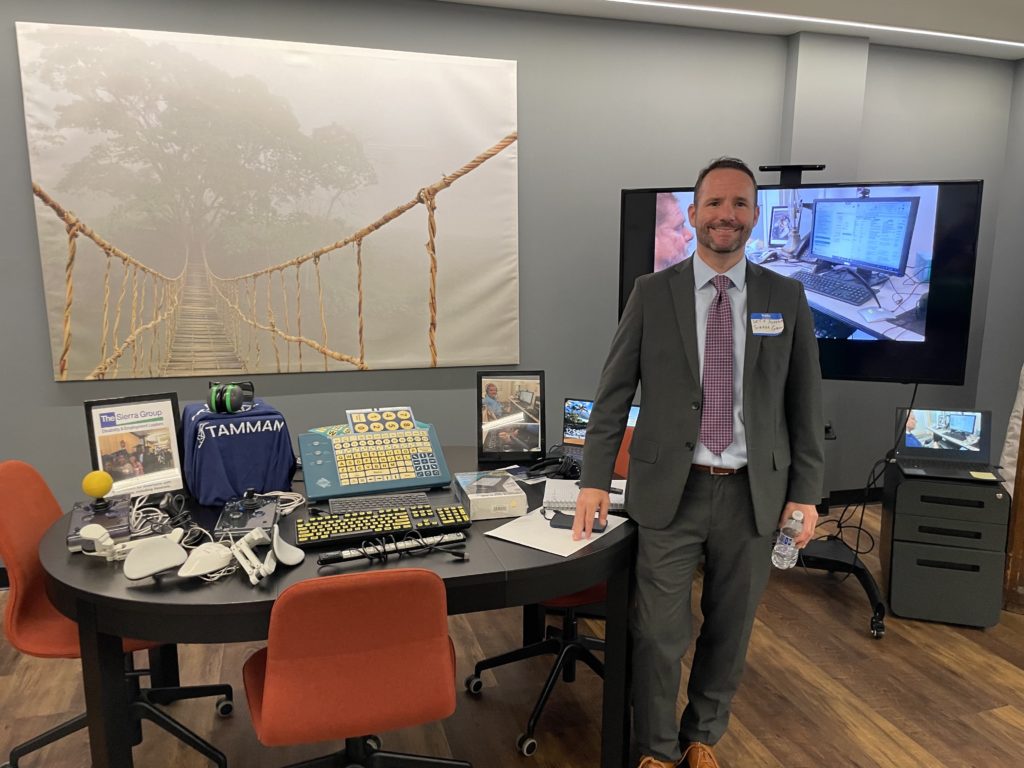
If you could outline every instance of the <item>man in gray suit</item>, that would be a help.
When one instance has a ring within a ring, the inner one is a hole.
[[[796,510],[804,512],[804,529],[796,544],[804,547],[814,531],[823,482],[824,438],[820,371],[812,318],[801,284],[746,261],[743,248],[759,218],[754,175],[740,159],[720,158],[700,172],[688,216],[699,240],[695,256],[666,270],[638,278],[623,314],[602,374],[588,429],[573,538],[589,537],[595,516],[606,519],[612,470],[636,388],[642,381],[642,406],[631,444],[626,507],[639,532],[634,605],[632,610],[634,731],[642,757],[639,768],[718,768],[712,748],[727,728],[731,701],[740,681],[755,611],[770,573],[771,534]],[[680,661],[691,638],[691,583],[700,559],[704,559],[701,626],[687,688],[688,703],[679,722],[674,716],[681,676]]]

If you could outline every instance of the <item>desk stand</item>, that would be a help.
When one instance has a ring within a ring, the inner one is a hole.
[[[800,553],[798,565],[811,569],[828,571],[830,573],[842,573],[853,574],[863,587],[873,608],[873,614],[870,620],[870,634],[876,639],[881,639],[884,634],[884,620],[886,613],[886,607],[876,581],[855,552],[844,541],[831,536],[825,539],[812,540]]]
[[[833,573],[854,574],[863,587],[873,608],[873,614],[870,621],[870,634],[878,640],[884,635],[884,619],[886,612],[886,607],[876,582],[856,553],[847,544],[837,537],[831,536],[825,539],[812,540],[801,552],[798,564],[810,569],[823,570]],[[759,166],[760,171],[780,171],[780,181],[783,186],[797,186],[802,183],[802,172],[807,171],[824,171],[825,165],[795,165]]]

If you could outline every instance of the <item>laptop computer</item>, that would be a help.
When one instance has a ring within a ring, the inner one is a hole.
[[[586,432],[593,406],[593,401],[576,398],[565,398],[563,410],[563,432],[561,442],[561,455],[571,456],[578,462],[582,463]],[[627,426],[635,426],[638,418],[640,409],[639,405],[632,405],[627,420]]]
[[[991,411],[937,410],[914,409],[908,418],[907,409],[900,407],[897,411],[897,430],[901,430],[895,453],[895,462],[906,476],[990,482],[999,482],[999,472],[990,464],[991,428]]]

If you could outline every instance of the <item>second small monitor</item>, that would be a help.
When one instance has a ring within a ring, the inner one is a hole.
[[[584,444],[586,436],[586,432],[594,402],[590,400],[575,398],[565,398],[563,409],[563,425],[562,444],[567,445],[573,445],[580,446]],[[632,427],[636,425],[640,410],[640,405],[631,405],[627,420],[627,426]]]
[[[478,439],[478,462],[489,463],[535,462],[545,454],[545,440],[543,420],[543,371],[482,371],[477,374],[479,405],[477,413]]]

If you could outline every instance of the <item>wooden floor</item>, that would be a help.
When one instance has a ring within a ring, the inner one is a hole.
[[[884,639],[872,640],[867,629],[871,610],[859,584],[819,572],[774,572],[754,630],[743,686],[735,699],[732,723],[717,751],[723,768],[833,768],[843,766],[902,768],[1018,768],[1024,765],[1024,615],[1003,612],[999,626],[984,630],[889,618]],[[479,768],[594,768],[598,763],[601,683],[583,667],[575,684],[559,683],[538,730],[539,751],[530,759],[517,755],[514,746],[551,662],[547,659],[526,662],[485,674],[483,695],[474,699],[460,687],[475,660],[516,646],[520,638],[520,612],[509,610],[451,618],[450,627],[458,655],[458,711],[443,723],[385,735],[386,748],[438,755],[457,755]],[[223,680],[235,685],[237,708],[233,719],[217,719],[210,700],[176,703],[169,711],[226,752],[233,768],[267,768],[326,753],[330,744],[287,749],[261,747],[251,731],[240,674],[243,661],[259,643],[218,646],[180,646],[183,683]],[[78,662],[24,658],[0,640],[0,761],[12,745],[57,723],[82,709]],[[147,723],[143,743],[134,750],[139,768],[206,768],[208,763]],[[22,762],[24,766],[68,767],[89,766],[87,737],[82,731]],[[880,577],[876,552],[865,558],[874,574]],[[877,509],[866,524],[877,532]]]

